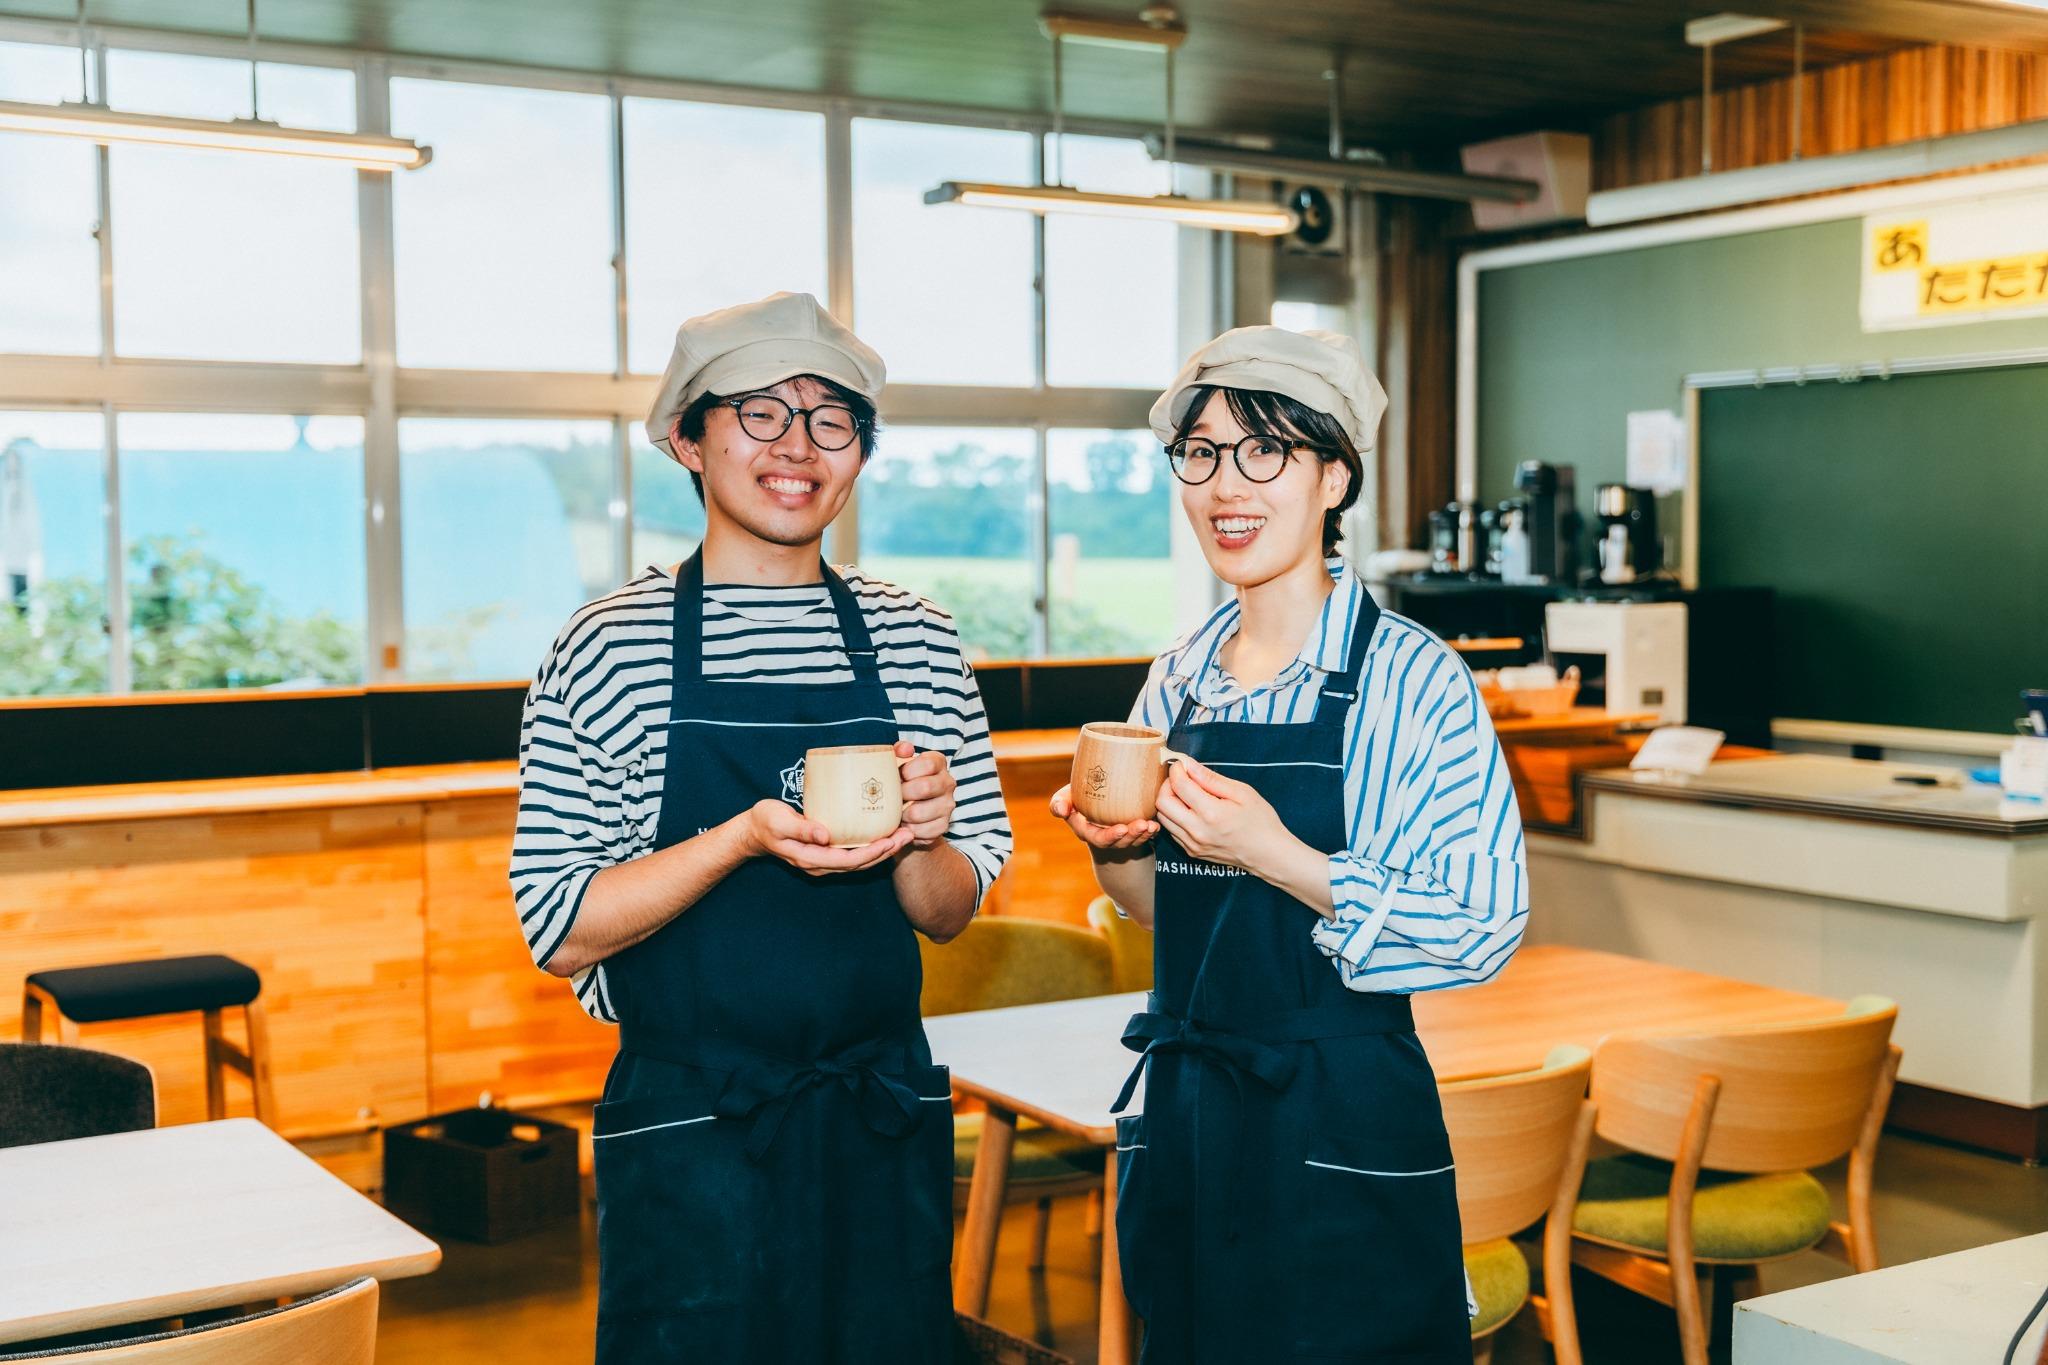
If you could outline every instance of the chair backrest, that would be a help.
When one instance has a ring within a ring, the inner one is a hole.
[[[157,1121],[153,1073],[142,1063],[106,1052],[52,1044],[0,1043],[0,1148],[154,1128]]]
[[[1151,930],[1118,913],[1111,898],[1105,895],[1094,898],[1086,908],[1089,925],[1107,940],[1111,950],[1112,970],[1112,990],[1119,992],[1150,990],[1154,980],[1153,954],[1154,936]]]
[[[960,935],[942,946],[918,937],[925,972],[920,1007],[927,1016],[1108,994],[1111,990],[1111,954],[1107,942],[1096,933],[1068,925],[1022,916],[993,916],[974,919]]]
[[[1701,1078],[1712,1076],[1720,1083],[1700,1164],[1709,1169],[1749,1173],[1787,1171],[1821,1165],[1847,1153],[1856,1145],[1887,1063],[1897,1005],[1880,997],[1861,997],[1840,1016],[1710,1033],[1671,1031],[1614,1035],[1601,1042],[1594,1057],[1592,1095],[1599,1109],[1597,1131],[1602,1138],[1663,1160],[1681,1160],[1681,1141]]]
[[[376,1279],[363,1277],[319,1295],[238,1318],[175,1331],[98,1344],[0,1356],[0,1361],[75,1360],[81,1365],[372,1365],[375,1355],[379,1289]]]
[[[1509,1236],[1531,1225],[1552,1206],[1567,1164],[1592,1068],[1592,1054],[1582,1047],[1555,1048],[1539,1070],[1449,1083],[1438,1090],[1457,1171],[1457,1193],[1463,1240],[1469,1245]]]

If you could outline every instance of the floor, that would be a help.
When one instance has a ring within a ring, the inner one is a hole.
[[[378,1357],[380,1365],[409,1365],[474,1360],[500,1365],[587,1360],[591,1353],[596,1291],[594,1221],[587,1199],[582,1219],[495,1248],[447,1240],[443,1266],[433,1275],[386,1285]],[[1922,1141],[1888,1136],[1879,1159],[1875,1209],[1881,1253],[1887,1264],[1920,1259],[2048,1228],[2048,1171]],[[1083,1200],[1069,1198],[1056,1207],[1046,1270],[1034,1275],[1024,1267],[1030,1224],[1029,1207],[1011,1209],[1003,1226],[989,1319],[1088,1365],[1095,1360],[1095,1243],[1085,1233]],[[1678,1359],[1675,1326],[1667,1310],[1581,1274],[1575,1282],[1588,1365],[1654,1365]],[[1844,1274],[1839,1263],[1811,1253],[1763,1268],[1766,1293]],[[1550,1357],[1523,1314],[1496,1339],[1495,1365],[1537,1365]],[[1842,1207],[1841,1170],[1826,1171],[1838,1208]],[[1726,1361],[1726,1341],[1716,1343],[1715,1360]]]

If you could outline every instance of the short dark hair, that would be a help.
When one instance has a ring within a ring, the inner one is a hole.
[[[1322,553],[1326,558],[1334,553],[1341,540],[1341,518],[1360,498],[1363,473],[1362,458],[1342,426],[1334,417],[1281,393],[1204,384],[1195,388],[1172,437],[1176,441],[1186,438],[1215,394],[1223,394],[1233,417],[1247,433],[1272,432],[1294,435],[1313,448],[1320,464],[1341,463],[1349,473],[1348,487],[1341,501],[1324,515]]]
[[[791,377],[811,380],[824,389],[832,398],[846,406],[854,415],[863,464],[873,455],[879,430],[879,423],[876,406],[871,400],[835,381],[820,376],[807,374]],[[710,410],[727,402],[736,395],[704,393],[691,402],[678,416],[680,436],[692,441],[702,441]],[[697,471],[688,470],[689,476],[699,500],[703,502],[703,478]],[[653,434],[662,439],[669,439],[668,431]]]

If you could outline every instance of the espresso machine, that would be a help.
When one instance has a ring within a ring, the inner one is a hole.
[[[1612,482],[1596,487],[1596,509],[1602,526],[1598,547],[1599,579],[1606,584],[1630,583],[1655,576],[1662,567],[1662,550],[1653,491]]]
[[[1575,502],[1575,467],[1528,460],[1518,467],[1514,486],[1526,510],[1526,530],[1529,540],[1529,582],[1576,585],[1579,568],[1578,541],[1581,521]]]

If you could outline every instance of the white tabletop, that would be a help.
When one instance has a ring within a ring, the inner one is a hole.
[[[0,1343],[314,1292],[369,1274],[388,1279],[426,1273],[440,1262],[437,1245],[357,1192],[263,1125],[251,1119],[234,1119],[0,1150]]]
[[[1734,1365],[1951,1365],[2000,1361],[2012,1334],[2048,1281],[2048,1234],[2040,1234],[1755,1298],[1736,1304],[1733,1340]],[[2048,1312],[2029,1329],[2014,1360],[2034,1362],[2048,1327]]]
[[[1115,1117],[1109,1110],[1139,1055],[1121,1046],[1120,1039],[1129,1018],[1145,1008],[1146,992],[1139,992],[930,1017],[924,1021],[935,1062],[950,1067],[952,1083],[963,1092],[994,1101],[1062,1130],[1082,1133],[1104,1143],[1114,1140]],[[1138,1113],[1142,1105],[1142,1082],[1123,1116]]]

